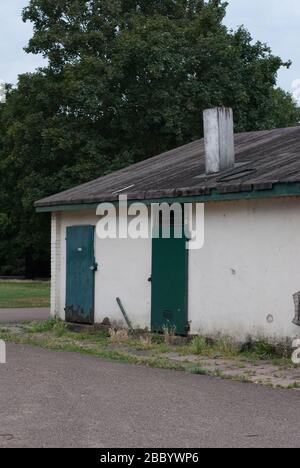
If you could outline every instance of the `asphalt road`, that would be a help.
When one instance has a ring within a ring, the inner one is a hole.
[[[29,321],[40,320],[47,320],[50,315],[50,308],[39,308],[25,309],[27,308],[22,309],[18,308],[19,309],[0,309],[0,323],[17,323]]]
[[[78,354],[51,351],[27,346],[7,344],[7,365],[0,365],[0,447],[61,447],[136,448],[262,447],[300,447],[300,391],[273,390],[258,386],[165,370],[152,369],[131,365],[107,362],[97,358]]]

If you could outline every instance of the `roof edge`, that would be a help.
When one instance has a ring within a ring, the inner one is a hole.
[[[248,185],[240,188],[240,190],[232,191],[227,186],[212,189],[208,194],[208,192],[196,195],[191,194],[191,190],[181,189],[163,194],[162,191],[158,192],[152,192],[152,198],[136,198],[132,195],[128,194],[128,203],[131,204],[138,202],[142,202],[147,205],[164,202],[171,203],[177,202],[182,203],[196,202],[200,203],[219,202],[241,200],[262,199],[300,196],[300,182],[288,182],[286,183],[264,183],[252,186]],[[36,212],[40,213],[47,212],[56,212],[71,211],[84,209],[95,208],[102,202],[116,204],[120,203],[118,199],[101,199],[103,200],[89,202],[81,201],[77,201],[67,204],[47,204],[43,205],[39,202],[35,203]]]

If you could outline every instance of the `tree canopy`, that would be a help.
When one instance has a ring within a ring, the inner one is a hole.
[[[247,131],[295,125],[300,115],[290,95],[276,86],[278,69],[290,66],[273,54],[268,46],[260,42],[254,43],[249,32],[242,27],[235,31],[228,30],[223,23],[227,4],[219,0],[58,0],[31,0],[23,12],[23,20],[33,22],[34,34],[26,48],[27,53],[42,53],[48,60],[48,65],[32,74],[20,75],[18,87],[9,89],[6,104],[0,106],[0,274],[23,272],[27,263],[29,272],[33,264],[42,270],[49,260],[49,220],[47,216],[35,215],[33,205],[35,200],[94,178],[193,140],[202,137],[202,112],[205,108],[222,105],[231,106],[234,110],[236,131]]]

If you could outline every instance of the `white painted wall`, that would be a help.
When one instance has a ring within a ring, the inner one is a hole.
[[[150,328],[151,306],[151,283],[147,282],[151,274],[151,239],[143,240],[120,239],[112,240],[108,239],[102,240],[95,236],[95,253],[96,261],[99,265],[98,270],[95,274],[95,321],[100,324],[105,317],[118,322],[124,322],[121,312],[116,302],[116,297],[120,298],[135,328]],[[96,215],[96,210],[81,210],[74,212],[65,212],[61,214],[60,232],[61,246],[61,257],[59,281],[58,283],[58,274],[52,288],[57,290],[60,284],[59,299],[56,314],[65,319],[64,309],[65,305],[66,275],[66,230],[67,226],[90,225],[95,225],[99,219]]]
[[[239,339],[244,339],[249,335],[281,338],[292,337],[300,333],[300,329],[291,323],[294,316],[293,294],[300,290],[300,199],[280,199],[215,203],[207,204],[205,208],[205,244],[202,250],[190,252],[189,266],[189,316],[192,323],[192,333],[202,333],[214,335],[220,333],[233,336]],[[266,317],[271,314],[274,318],[274,322],[269,324]]]
[[[275,338],[293,337],[300,334],[300,329],[291,323],[294,316],[293,294],[300,290],[300,200],[295,198],[283,199],[213,203],[205,205],[205,243],[203,249],[189,252],[189,319],[191,323],[191,332],[212,335],[220,333],[233,336],[238,339],[245,339],[248,335]],[[95,238],[95,253],[99,268],[96,274],[96,285],[95,300],[96,322],[101,322],[105,317],[122,322],[122,316],[116,303],[116,297],[120,297],[135,327],[150,327],[151,317],[151,284],[147,281],[151,274],[151,240],[102,240]],[[53,221],[52,234],[55,238],[53,253],[53,281],[52,304],[53,312],[57,313],[64,319],[66,272],[66,226],[89,224],[96,225],[97,219],[94,209],[72,212],[65,212]],[[267,315],[272,315],[275,319],[271,324],[267,322]]]
[[[96,286],[95,299],[96,321],[101,322],[106,317],[116,321],[124,321],[118,305],[115,298],[119,297],[132,323],[135,328],[150,328],[151,318],[151,284],[148,280],[151,275],[151,259],[152,243],[151,239],[108,239],[102,240],[97,238],[96,243],[96,257],[99,264],[99,270],[96,274]]]

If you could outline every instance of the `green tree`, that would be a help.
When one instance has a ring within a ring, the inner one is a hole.
[[[234,108],[236,132],[294,125],[298,118],[295,106],[290,95],[275,87],[278,69],[287,65],[261,42],[253,43],[250,33],[242,27],[232,33],[223,24],[227,4],[219,0],[55,0],[31,0],[23,13],[23,20],[34,24],[34,34],[26,49],[30,53],[42,53],[48,60],[47,66],[33,74],[21,76],[17,89],[11,90],[5,106],[1,106],[0,156],[1,178],[5,193],[0,194],[0,233],[4,239],[0,244],[0,265],[10,265],[11,270],[20,271],[24,266],[24,257],[30,263],[49,258],[49,224],[34,213],[33,202],[37,199],[65,189],[202,136],[202,112],[205,108],[218,105],[230,105]]]

